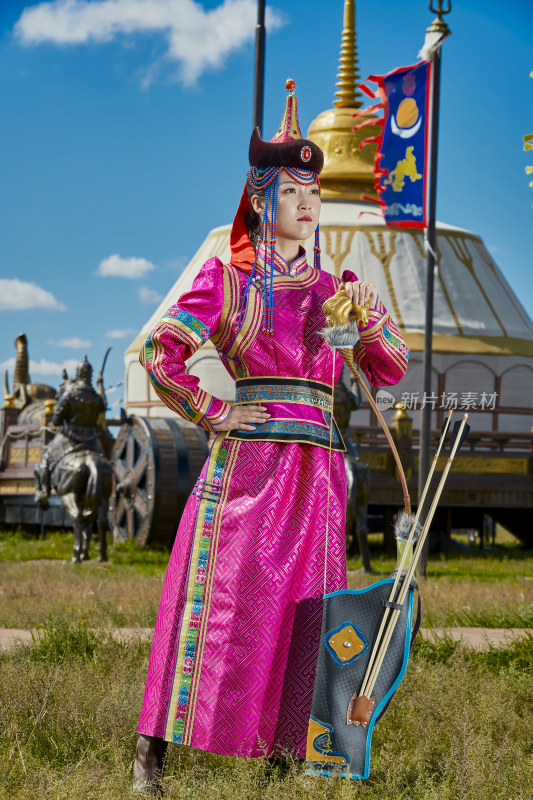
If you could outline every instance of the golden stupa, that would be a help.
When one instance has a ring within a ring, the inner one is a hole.
[[[377,134],[378,128],[369,127],[355,133],[353,113],[363,107],[360,94],[356,87],[359,80],[357,48],[355,33],[355,2],[345,2],[344,13],[344,26],[342,36],[340,59],[333,108],[323,112],[311,123],[307,136],[320,146],[325,156],[325,165],[320,177],[323,200],[359,200],[363,193],[375,197],[374,189],[373,160],[375,147],[367,146],[359,151],[359,145],[364,138]]]

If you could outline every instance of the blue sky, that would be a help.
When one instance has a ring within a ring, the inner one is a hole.
[[[189,0],[64,0],[39,4],[4,0],[0,4],[0,172],[0,311],[2,318],[0,362],[10,367],[15,336],[23,330],[28,335],[33,379],[58,385],[61,366],[80,360],[86,352],[97,371],[107,345],[114,345],[104,376],[109,386],[123,378],[123,351],[212,227],[232,221],[244,180],[252,110],[254,0],[230,0],[199,3]],[[522,136],[533,131],[532,33],[533,5],[529,0],[466,0],[455,2],[447,20],[453,32],[443,51],[439,153],[438,219],[479,233],[529,313],[533,315],[532,257],[533,190],[524,171],[533,155],[523,151]],[[272,136],[280,121],[288,75],[297,81],[302,130],[332,103],[342,27],[343,0],[273,2],[267,45],[264,136]],[[357,27],[361,78],[415,62],[432,16],[425,0],[358,0]],[[110,403],[122,396],[120,389],[109,396]]]

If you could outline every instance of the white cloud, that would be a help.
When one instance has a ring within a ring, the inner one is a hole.
[[[36,45],[46,42],[58,45],[70,44],[74,45],[111,42],[119,36],[159,32],[166,37],[167,47],[164,56],[147,67],[142,82],[144,87],[152,83],[163,63],[178,64],[176,78],[184,85],[193,86],[204,71],[221,68],[229,56],[254,40],[257,10],[256,0],[225,0],[215,8],[206,10],[201,3],[192,0],[65,0],[53,0],[25,8],[14,28],[15,34],[23,45]],[[285,23],[284,15],[277,10],[267,9],[266,22],[269,33],[279,28]]]
[[[148,272],[152,271],[157,267],[149,261],[143,258],[122,258],[116,253],[101,261],[97,270],[97,274],[104,277],[109,276],[126,278],[131,279],[140,279],[146,276]]]
[[[57,347],[61,347],[77,349],[82,348],[89,348],[91,344],[90,340],[84,339],[77,337],[71,337],[58,340],[49,340],[49,344]]]
[[[49,361],[41,357],[40,361],[35,361],[30,359],[29,366],[30,375],[33,381],[35,375],[61,375],[65,368],[71,377],[74,375],[79,361],[75,359],[68,359],[60,363]],[[15,358],[10,358],[0,364],[0,370],[3,371],[6,369],[12,373],[15,366]]]
[[[22,310],[38,308],[47,310],[60,311],[66,310],[66,306],[55,298],[52,293],[40,287],[36,283],[23,281],[16,279],[0,279],[0,310]]]
[[[127,329],[113,329],[106,332],[105,337],[112,339],[121,339],[128,338],[133,336],[138,332],[132,328]]]
[[[143,303],[150,304],[155,304],[160,302],[164,298],[158,292],[145,286],[139,288],[139,298]]]

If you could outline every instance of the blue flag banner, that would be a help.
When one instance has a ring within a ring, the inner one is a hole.
[[[369,76],[360,87],[367,95],[380,102],[357,112],[354,116],[363,117],[383,111],[382,118],[372,117],[356,124],[354,131],[367,126],[381,126],[381,134],[366,139],[360,144],[360,148],[366,144],[377,143],[374,172],[376,193],[387,225],[393,227],[427,228],[427,210],[429,171],[429,156],[430,74],[432,66],[430,62],[422,61],[412,66],[400,68],[382,76]],[[376,91],[371,90],[367,82],[375,83],[378,87]]]

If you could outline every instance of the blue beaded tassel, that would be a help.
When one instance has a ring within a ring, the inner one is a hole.
[[[266,248],[263,301],[264,306],[263,315],[263,322],[262,329],[268,335],[273,336],[273,307],[274,303],[273,292],[273,280],[276,242],[277,204],[278,187],[280,170],[279,169],[272,182],[267,189],[266,210],[268,206],[269,195],[272,199],[271,204],[270,238]]]
[[[319,226],[317,223],[317,227],[315,231],[314,242],[314,255],[313,264],[314,268],[320,270],[321,268],[321,257],[319,237]]]

